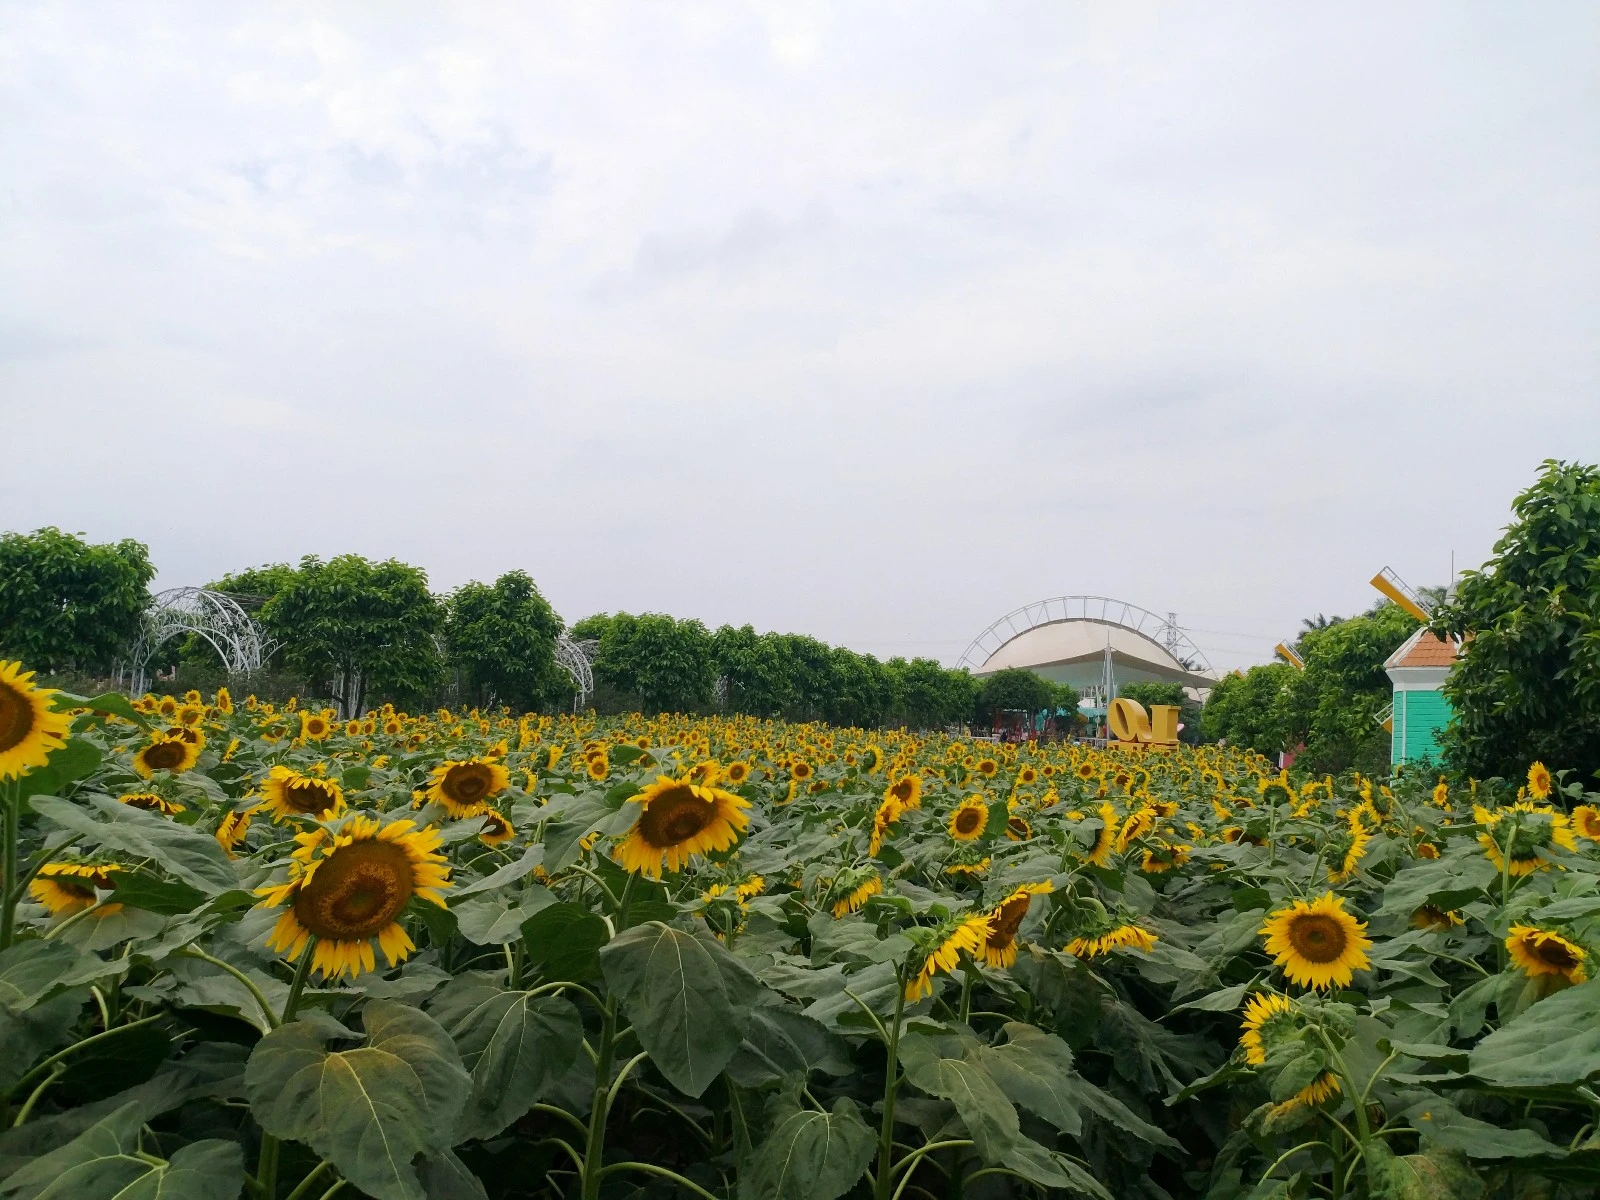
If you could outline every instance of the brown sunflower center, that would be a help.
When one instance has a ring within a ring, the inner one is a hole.
[[[891,793],[895,798],[903,803],[910,800],[914,785],[909,776],[896,782],[891,789]]]
[[[477,763],[467,763],[452,767],[445,775],[441,788],[444,795],[457,803],[471,804],[483,799],[489,792],[493,782],[493,774],[487,766]]]
[[[1030,908],[1031,897],[1026,895],[1006,901],[1001,907],[998,916],[992,925],[989,943],[998,948],[1003,949],[1010,945]]]
[[[144,751],[143,758],[145,765],[153,769],[170,769],[182,763],[187,755],[181,741],[165,741],[151,746]]]
[[[321,939],[357,940],[375,935],[390,924],[411,898],[414,888],[411,864],[405,849],[391,842],[370,839],[342,847],[320,863],[310,882],[296,893],[293,912],[302,926]]]
[[[23,741],[33,728],[35,720],[33,707],[24,694],[6,683],[0,682],[0,753],[9,750]]]
[[[698,797],[686,786],[664,792],[653,799],[640,817],[638,827],[640,835],[646,843],[655,848],[663,849],[683,843],[693,837],[713,821],[716,807]]]
[[[322,782],[307,779],[295,782],[285,789],[285,803],[291,808],[298,812],[310,815],[320,814],[334,807],[335,799],[331,788]]]
[[[955,825],[957,832],[964,834],[970,834],[976,832],[984,815],[975,808],[968,808],[960,811],[957,815]]]
[[[1326,915],[1316,913],[1294,917],[1290,924],[1287,939],[1301,958],[1313,963],[1322,964],[1335,961],[1343,955],[1348,944],[1348,937],[1342,925],[1335,919]]]
[[[1552,969],[1564,973],[1569,973],[1578,965],[1580,961],[1567,945],[1554,939],[1547,939],[1535,941],[1529,940],[1533,943],[1528,948],[1533,956]]]

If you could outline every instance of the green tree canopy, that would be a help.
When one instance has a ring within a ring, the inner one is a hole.
[[[145,545],[128,539],[112,544],[93,544],[49,526],[31,534],[11,533],[0,535],[0,655],[21,660],[27,668],[48,671],[106,669],[128,649],[139,633],[141,615],[151,602],[147,587],[154,574]]]
[[[887,722],[919,729],[931,729],[971,720],[980,682],[965,670],[948,670],[934,660],[920,657],[909,660],[896,656],[887,661],[885,669],[889,690]]]
[[[491,585],[473,581],[457,589],[446,601],[445,637],[452,666],[457,670],[464,700],[477,705],[505,704],[520,712],[542,708],[562,698],[571,701],[571,682],[555,661],[555,645],[563,624],[525,571],[517,570],[502,575]]]
[[[382,696],[404,705],[422,701],[438,687],[443,675],[443,661],[436,638],[444,625],[445,606],[429,592],[424,570],[391,559],[377,564],[356,555],[341,555],[324,562],[310,555],[259,612],[264,626],[283,643],[286,660],[315,683],[326,683],[345,716],[360,712],[365,698]]]
[[[1445,687],[1455,714],[1442,742],[1448,764],[1475,776],[1519,777],[1535,759],[1553,769],[1572,768],[1585,781],[1600,771],[1600,467],[1547,460],[1537,481],[1513,503],[1514,520],[1494,549],[1494,556],[1481,570],[1465,572],[1452,601],[1435,612],[1435,630],[1471,639]]]
[[[590,617],[573,628],[575,634],[592,637],[598,631],[600,643],[594,667],[597,680],[615,691],[636,699],[646,712],[691,712],[710,704],[716,680],[711,634],[699,620],[677,620],[662,614],[619,614],[602,619]]]
[[[1211,689],[1201,717],[1202,736],[1209,742],[1227,740],[1228,744],[1268,754],[1284,749],[1287,735],[1284,725],[1284,692],[1292,683],[1296,669],[1284,663],[1270,663],[1251,667],[1243,674],[1227,674]]]
[[[1052,683],[1031,671],[1019,668],[1005,668],[981,680],[975,700],[975,710],[980,719],[991,719],[996,713],[1009,710],[1036,713],[1056,704],[1057,689]]]
[[[1305,671],[1290,671],[1285,688],[1279,694],[1277,723],[1286,747],[1305,743],[1301,763],[1313,771],[1335,773],[1353,767],[1370,774],[1388,773],[1391,739],[1374,718],[1392,698],[1392,685],[1382,664],[1417,628],[1417,621],[1397,606],[1385,600],[1364,616],[1345,619],[1305,633],[1300,642]]]

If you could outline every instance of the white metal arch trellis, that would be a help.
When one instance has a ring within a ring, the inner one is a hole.
[[[574,640],[564,632],[557,637],[555,649],[556,663],[571,676],[575,689],[574,712],[579,711],[595,689],[592,664],[599,642],[592,639]]]
[[[259,670],[277,645],[266,637],[261,627],[231,596],[203,588],[181,587],[159,592],[143,615],[140,632],[126,663],[129,691],[137,696],[149,686],[148,667],[161,645],[178,635],[196,634],[213,646],[231,677]]]
[[[998,619],[970,643],[956,665],[977,670],[1004,644],[1036,627],[1073,620],[1088,620],[1127,628],[1162,646],[1180,663],[1193,672],[1210,674],[1212,669],[1207,657],[1176,623],[1176,615],[1170,613],[1164,617],[1135,605],[1103,596],[1073,595],[1049,598],[1022,607]]]

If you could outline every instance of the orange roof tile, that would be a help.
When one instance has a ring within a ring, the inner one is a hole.
[[[1453,665],[1458,655],[1458,649],[1454,642],[1450,641],[1441,642],[1431,631],[1424,631],[1420,637],[1403,658],[1393,664],[1396,668],[1433,667],[1447,667]]]

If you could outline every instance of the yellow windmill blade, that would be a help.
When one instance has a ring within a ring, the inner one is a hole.
[[[1423,600],[1387,566],[1371,579],[1371,585],[1386,597],[1421,622],[1428,623],[1431,619],[1431,613]]]
[[[1280,642],[1275,648],[1275,653],[1290,665],[1302,671],[1306,668],[1304,662],[1297,653],[1284,643]]]

